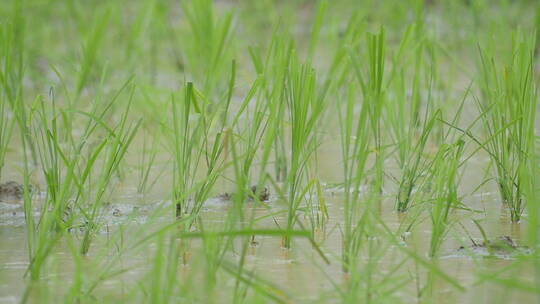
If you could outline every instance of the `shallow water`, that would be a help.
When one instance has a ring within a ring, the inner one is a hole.
[[[405,214],[398,214],[394,209],[397,186],[390,176],[385,182],[384,195],[378,208],[378,216],[397,239],[391,243],[379,227],[366,238],[357,269],[345,275],[341,265],[341,227],[343,223],[343,192],[336,184],[342,182],[342,164],[337,121],[324,117],[318,129],[324,143],[317,152],[317,174],[325,184],[325,198],[329,212],[328,222],[315,233],[315,239],[330,263],[326,263],[307,239],[295,239],[292,250],[282,249],[282,237],[258,236],[247,250],[245,268],[278,287],[287,303],[341,303],[340,292],[353,293],[348,288],[356,281],[361,282],[355,288],[363,302],[394,303],[532,303],[540,299],[539,275],[527,250],[517,254],[491,254],[479,248],[471,249],[472,241],[482,243],[482,235],[472,220],[478,220],[489,237],[510,236],[517,244],[525,244],[528,229],[526,213],[521,223],[512,224],[493,181],[476,190],[488,176],[489,157],[481,152],[469,159],[463,169],[459,191],[465,205],[474,211],[454,211],[452,217],[455,221],[444,241],[438,258],[428,258],[432,230],[428,213],[422,213],[421,220],[408,231],[408,227],[415,218],[414,209]],[[150,177],[156,184],[144,195],[137,192],[140,170],[138,166],[143,145],[142,135],[136,138],[127,155],[121,178],[115,178],[110,188],[114,190],[102,210],[99,232],[86,257],[76,254],[85,228],[75,227],[56,244],[39,281],[33,283],[26,274],[29,265],[27,232],[21,201],[0,202],[0,303],[19,303],[25,300],[32,303],[149,302],[153,284],[158,284],[158,292],[166,287],[165,282],[153,282],[152,270],[157,267],[156,254],[166,255],[167,246],[179,241],[168,234],[161,236],[153,233],[174,223],[174,209],[171,203],[171,163],[169,154],[160,151]],[[102,50],[102,58],[96,62],[96,68],[110,61],[111,79],[102,79],[109,92],[133,70],[146,96],[135,102],[148,103],[148,107],[139,107],[137,115],[148,115],[146,123],[155,123],[154,119],[165,114],[169,95],[179,89],[182,80],[191,79],[187,72],[179,73],[169,57],[183,57],[182,35],[171,42],[170,38],[184,30],[180,6],[171,6],[164,2],[163,10],[170,9],[171,35],[162,36],[161,22],[147,22],[148,7],[118,5],[115,10],[127,12],[118,17],[123,26],[110,22],[111,46]],[[471,83],[481,76],[474,71],[476,51],[483,42],[482,33],[491,27],[496,38],[494,51],[504,56],[503,49],[509,47],[510,36],[495,27],[499,19],[505,31],[532,16],[522,16],[522,10],[507,11],[496,5],[477,4],[479,8],[491,9],[484,14],[481,9],[458,5],[459,1],[447,1],[452,5],[426,10],[426,40],[432,39],[443,52],[433,51],[433,62],[438,70],[434,87],[429,95],[450,115]],[[76,9],[52,6],[44,1],[27,12],[29,34],[25,39],[30,49],[26,63],[30,72],[34,61],[42,61],[40,70],[25,76],[26,99],[35,94],[47,95],[51,86],[57,90],[58,100],[62,104],[62,81],[49,66],[56,66],[68,81],[76,81],[79,54],[85,17],[97,23],[96,15],[85,13],[84,9],[96,7],[96,3],[87,7],[79,0],[81,21],[74,13]],[[208,267],[205,254],[212,251],[200,239],[190,239],[174,273],[185,297],[162,302],[195,303],[230,303],[235,282],[228,273],[219,270],[216,288],[208,292],[209,280],[204,274]],[[342,9],[348,14],[354,10],[368,19],[368,25],[376,33],[380,23],[388,26],[390,57],[395,55],[402,32],[417,14],[403,8],[411,3],[392,4],[372,1],[375,6],[389,6],[386,10],[360,11],[348,4]],[[262,19],[243,27],[240,19],[238,35],[257,36],[255,41],[237,40],[239,66],[252,66],[246,47],[270,42],[270,32],[274,30],[272,18],[278,11],[246,11],[239,18]],[[273,229],[286,224],[286,203],[279,200],[274,189],[270,189],[273,195],[267,207],[247,202],[243,208],[244,215],[254,214],[256,218],[274,214],[257,222],[256,227]],[[202,213],[205,230],[222,230],[232,203],[214,197],[206,201]],[[300,20],[293,28],[299,46],[307,44],[311,33],[312,1],[297,1],[303,6],[288,13]],[[14,136],[0,183],[11,180],[22,182],[23,166],[19,139]],[[335,46],[343,40],[321,35],[315,66],[328,69]],[[232,107],[234,113],[255,79],[253,73],[242,68],[238,73]],[[468,126],[477,116],[473,95],[480,96],[480,91],[469,94],[460,126]],[[231,169],[218,182],[212,196],[234,191],[233,173]],[[224,256],[225,261],[239,262],[243,243],[237,238]],[[344,16],[336,15],[330,27],[323,26],[322,32],[342,32],[346,24]],[[219,13],[231,11],[241,14],[237,1],[216,1]],[[33,195],[36,219],[46,194],[38,189]],[[385,162],[386,175],[400,176],[395,161],[390,159]],[[30,182],[45,188],[40,168],[36,168]],[[94,96],[93,81],[83,92],[83,97]],[[141,44],[131,50],[123,50],[123,40],[134,39],[126,45]],[[460,290],[442,277],[446,275],[465,289]],[[309,219],[301,214],[300,220],[309,229]],[[517,15],[513,25],[506,20],[512,13]],[[154,113],[146,113],[150,107],[164,108]],[[395,18],[389,13],[395,10],[404,17]],[[131,26],[134,33],[141,32],[138,38],[130,37]],[[140,26],[130,22],[145,17]],[[54,39],[59,36],[69,38],[57,43]],[[41,10],[52,15],[39,18]],[[437,147],[429,147],[427,154],[433,154]],[[329,1],[332,5],[343,6],[339,1]],[[252,4],[268,1],[243,1]],[[130,57],[134,67],[123,58]],[[82,297],[74,300],[71,293]],[[164,273],[168,265],[160,265]]]
[[[173,209],[169,200],[170,183],[166,173],[147,196],[138,194],[134,186],[137,179],[133,177],[117,182],[115,194],[103,209],[100,234],[92,245],[89,255],[77,265],[73,260],[70,247],[81,239],[81,232],[74,231],[60,242],[49,260],[44,280],[31,286],[24,273],[29,266],[24,215],[20,202],[0,202],[0,303],[18,303],[27,291],[31,302],[48,299],[54,302],[60,300],[81,269],[89,281],[99,276],[100,271],[113,269],[124,270],[120,274],[100,280],[93,291],[102,301],[142,301],[135,291],[151,269],[154,255],[159,244],[152,240],[135,250],[129,250],[130,245],[170,222]],[[471,160],[465,171],[460,189],[466,206],[479,212],[456,211],[453,216],[460,224],[453,225],[442,247],[436,263],[441,270],[466,289],[462,292],[415,262],[397,246],[413,250],[420,257],[427,260],[431,230],[429,219],[425,219],[410,232],[404,230],[409,222],[408,215],[395,213],[392,195],[396,187],[388,180],[385,186],[385,197],[380,205],[380,217],[399,239],[399,245],[391,244],[375,236],[369,239],[375,250],[370,254],[363,252],[360,261],[374,261],[374,279],[383,285],[383,277],[403,261],[402,266],[393,274],[394,282],[404,282],[401,289],[385,300],[399,299],[404,302],[416,301],[419,287],[431,282],[432,300],[437,303],[474,302],[481,300],[486,303],[520,302],[525,303],[536,299],[534,293],[507,290],[491,280],[482,279],[487,274],[512,266],[507,276],[515,275],[523,282],[533,282],[535,277],[532,262],[525,257],[506,255],[486,257],[483,252],[457,250],[461,246],[472,245],[468,235],[480,243],[482,238],[472,219],[480,220],[489,237],[508,235],[519,244],[524,240],[527,229],[526,214],[521,224],[511,224],[507,212],[500,204],[498,193],[493,185],[488,184],[477,193],[471,194],[482,178],[487,159],[480,154]],[[343,222],[343,194],[340,189],[329,185],[324,193],[329,212],[329,219],[323,231],[317,231],[316,240],[331,263],[326,265],[307,240],[295,240],[292,250],[282,249],[280,237],[261,236],[255,237],[256,245],[249,248],[245,266],[284,290],[294,302],[318,302],[323,303],[340,302],[335,293],[336,288],[345,288],[353,275],[346,275],[340,270],[341,238],[340,226]],[[232,203],[213,197],[206,202],[203,212],[205,226],[219,229]],[[328,180],[338,180],[340,173],[334,145],[322,146],[319,157],[325,159],[320,168]],[[179,267],[186,278],[191,278],[200,263],[201,241],[192,240],[190,250],[184,259],[188,266]],[[246,203],[245,209],[246,215],[253,211],[257,217],[284,210],[287,206],[273,194],[267,207]],[[282,212],[273,218],[267,218],[257,223],[257,227],[276,228],[274,221],[284,225],[286,218]],[[226,257],[232,261],[238,260],[239,244]],[[44,193],[33,193],[37,203],[45,197]],[[218,187],[229,190],[231,186],[224,182]],[[17,179],[16,174],[7,174],[6,179]],[[16,172],[12,161],[9,172]],[[388,161],[387,166],[391,172],[392,162]],[[309,220],[302,218],[307,226]]]

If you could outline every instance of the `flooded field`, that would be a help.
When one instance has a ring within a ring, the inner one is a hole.
[[[534,1],[494,1],[491,6],[481,1],[208,1],[119,1],[102,2],[25,0],[0,5],[0,80],[0,303],[533,303],[540,300],[540,218],[537,121],[538,47],[536,29],[540,30],[540,6]]]
[[[417,301],[420,291],[416,288],[432,288],[429,299],[438,303],[474,302],[478,301],[502,303],[507,301],[534,302],[537,296],[533,290],[504,288],[506,280],[518,279],[523,282],[536,282],[534,248],[490,251],[480,245],[477,249],[473,243],[482,244],[482,235],[472,220],[478,220],[492,239],[507,235],[518,245],[526,242],[527,222],[512,225],[508,211],[500,205],[496,187],[487,187],[465,197],[464,202],[477,213],[455,212],[454,216],[459,222],[451,228],[438,258],[434,261],[427,258],[431,233],[431,224],[424,219],[412,229],[408,227],[415,217],[395,211],[392,192],[396,190],[389,186],[378,210],[380,218],[396,236],[395,243],[388,243],[384,236],[373,236],[373,252],[360,253],[359,258],[366,263],[372,263],[373,284],[381,284],[375,290],[390,288],[397,284],[400,288],[382,301]],[[141,301],[152,286],[147,277],[155,270],[156,254],[163,254],[163,246],[170,246],[169,242],[180,242],[179,238],[164,239],[152,235],[174,222],[170,214],[173,207],[169,197],[169,183],[157,184],[148,195],[138,194],[134,185],[138,180],[127,178],[114,184],[118,189],[108,205],[103,208],[100,220],[102,225],[91,251],[79,261],[74,261],[71,246],[80,241],[81,232],[73,231],[57,244],[48,261],[48,272],[40,282],[30,282],[25,278],[29,264],[24,210],[21,201],[1,202],[0,209],[2,249],[0,255],[2,270],[0,289],[2,303],[18,303],[25,295],[30,302],[39,302],[45,298],[52,302],[62,301],[82,273],[84,282],[93,288],[92,292],[105,301]],[[340,252],[342,247],[340,227],[343,223],[343,189],[339,187],[325,187],[324,196],[329,212],[327,221],[321,230],[315,230],[314,238],[328,262],[321,258],[309,241],[298,239],[292,249],[283,249],[281,237],[271,236],[256,236],[250,243],[245,256],[244,266],[275,285],[277,294],[291,302],[341,302],[336,289],[346,289],[356,275],[365,276],[364,268],[358,274],[347,274],[342,271]],[[200,255],[206,249],[200,240],[191,240],[176,274],[178,281],[187,286],[194,302],[222,302],[221,297],[226,297],[234,286],[234,278],[223,275],[212,296],[206,295],[206,289],[192,280],[204,281],[205,261]],[[287,221],[284,213],[286,202],[273,192],[264,206],[257,206],[251,200],[245,203],[243,212],[261,219],[256,226],[272,228]],[[219,196],[207,199],[201,212],[205,225],[216,231],[225,229],[225,218],[232,208],[231,202]],[[477,172],[483,172],[488,159],[479,157],[471,160],[475,165],[463,176],[461,189],[465,192],[475,190],[469,185],[480,179]],[[239,262],[241,241],[236,240],[225,256],[229,262]],[[320,154],[326,165],[339,163],[330,148]],[[38,206],[47,193],[34,193]],[[430,265],[424,265],[412,258],[410,254],[416,255]],[[330,176],[338,174],[330,167],[325,173]],[[164,180],[170,179],[170,172],[161,175]],[[33,212],[37,215],[41,210],[37,206]],[[171,301],[187,300],[180,297]],[[449,276],[449,281],[439,275]]]

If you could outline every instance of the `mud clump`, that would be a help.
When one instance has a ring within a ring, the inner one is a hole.
[[[23,199],[24,193],[24,185],[18,183],[14,181],[8,181],[8,182],[1,184],[0,185],[0,201],[13,200],[19,200]],[[32,190],[32,187],[29,187],[29,191],[31,194]]]
[[[258,187],[256,186],[252,186],[251,188],[251,192],[249,195],[250,199],[254,199],[257,198],[261,201],[268,201],[270,197],[270,193],[268,189],[266,187],[262,187],[262,189],[258,189]]]
[[[251,191],[247,194],[249,200],[256,200],[256,199],[262,202],[264,202],[269,201],[270,197],[270,192],[267,187],[263,187],[260,189],[255,185],[250,188]],[[218,195],[218,199],[229,201],[227,200],[231,200],[238,194],[225,192],[225,193]]]
[[[510,256],[521,253],[526,254],[530,251],[528,247],[519,246],[511,237],[507,236],[501,236],[494,239],[485,240],[481,243],[477,243],[473,241],[472,245],[467,247],[461,246],[459,247],[458,251],[470,250],[472,252],[478,253],[479,255],[490,256]]]

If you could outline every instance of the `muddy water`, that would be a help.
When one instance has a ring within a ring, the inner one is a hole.
[[[21,202],[0,203],[0,303],[19,303],[29,289],[28,298],[33,302],[56,302],[66,300],[63,296],[76,281],[76,274],[84,273],[84,286],[89,286],[107,270],[125,270],[113,277],[100,279],[92,292],[98,300],[139,302],[144,294],[140,286],[148,283],[145,279],[153,264],[153,258],[159,244],[154,239],[133,250],[128,249],[144,236],[171,222],[172,207],[168,199],[170,191],[170,172],[166,172],[147,195],[139,195],[134,186],[138,182],[135,168],[126,167],[126,178],[114,186],[117,190],[106,207],[102,218],[104,225],[88,256],[81,261],[75,262],[71,253],[80,240],[80,234],[74,233],[62,239],[49,260],[43,280],[30,286],[29,279],[24,276],[29,263],[27,251],[27,239]],[[482,280],[482,275],[513,266],[506,277],[533,283],[534,273],[532,264],[512,256],[488,258],[458,251],[458,247],[471,245],[470,236],[478,241],[482,238],[472,219],[480,220],[489,237],[509,235],[518,243],[523,243],[527,231],[526,216],[522,224],[512,225],[505,209],[501,206],[495,186],[488,183],[479,191],[472,193],[484,177],[488,159],[480,153],[470,160],[463,176],[460,190],[466,205],[477,212],[457,212],[452,216],[461,223],[453,225],[441,249],[441,256],[437,261],[438,267],[466,289],[462,292],[415,262],[394,244],[372,237],[374,251],[369,255],[364,251],[360,261],[374,263],[373,274],[374,282],[384,283],[383,277],[401,262],[405,261],[392,277],[393,282],[404,282],[397,293],[385,301],[416,302],[419,290],[430,284],[434,303],[530,303],[536,299],[534,294],[520,291],[511,291],[490,280]],[[343,193],[337,189],[328,187],[325,194],[330,216],[324,230],[317,234],[321,249],[331,262],[327,266],[307,240],[295,240],[293,250],[283,250],[280,237],[256,237],[257,245],[249,248],[246,265],[260,276],[274,283],[287,293],[294,302],[317,302],[324,303],[339,302],[336,291],[337,286],[344,290],[356,274],[343,275],[339,261],[341,246],[340,226],[343,222]],[[380,218],[395,234],[400,244],[426,260],[431,235],[430,220],[426,217],[407,234],[405,228],[410,224],[410,216],[397,214],[394,210],[394,201],[391,194],[395,192],[395,186],[388,180],[385,187],[386,198],[380,204]],[[340,173],[338,144],[328,144],[321,148],[318,158],[326,160],[319,165],[320,172],[329,183],[340,181]],[[203,215],[206,227],[219,227],[231,207],[229,202],[211,198],[205,205]],[[200,261],[201,242],[194,240],[186,260],[190,267],[180,267],[181,276],[191,281]],[[287,207],[273,195],[268,208],[246,204],[246,215],[253,210],[258,217],[283,210]],[[3,176],[5,180],[20,180],[21,165],[14,152]],[[257,224],[261,227],[275,228],[274,219],[268,218]],[[239,243],[228,257],[232,261],[238,258],[240,247]],[[285,214],[275,215],[275,222],[286,223]],[[221,188],[230,190],[231,184],[219,182]],[[223,287],[230,288],[227,277],[222,277]],[[387,161],[388,172],[395,171],[391,162]],[[37,203],[44,195],[37,192],[35,196]],[[368,268],[360,268],[358,272],[363,273]],[[37,176],[35,182],[41,182]]]

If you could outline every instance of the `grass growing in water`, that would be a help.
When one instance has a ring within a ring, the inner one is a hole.
[[[367,33],[367,70],[364,74],[362,70],[361,54],[355,50],[351,50],[350,55],[351,61],[358,81],[362,90],[363,101],[367,109],[368,117],[368,123],[374,145],[375,158],[373,172],[374,170],[374,176],[372,185],[378,192],[382,194],[384,177],[384,162],[385,156],[384,135],[381,124],[386,96],[384,79],[385,65],[385,30],[381,28],[378,34]]]
[[[309,190],[309,176],[308,172],[311,158],[317,148],[316,133],[320,115],[324,108],[324,100],[317,94],[316,87],[316,78],[314,70],[308,64],[300,64],[293,55],[287,76],[285,94],[285,99],[288,105],[291,135],[291,150],[289,167],[290,169],[287,181],[288,191],[288,199],[287,230],[293,230],[295,226],[300,205],[304,198],[305,193]],[[283,245],[286,249],[291,247],[291,238],[285,237],[283,241]]]
[[[390,132],[396,146],[396,158],[402,174],[398,180],[399,187],[396,203],[398,212],[404,212],[410,207],[414,194],[423,178],[427,173],[430,161],[425,158],[425,153],[438,118],[439,113],[435,112],[432,98],[433,84],[433,68],[424,63],[426,54],[427,42],[422,40],[421,25],[413,24],[405,33],[393,62],[393,69],[391,75],[391,89],[394,94],[389,98],[385,108],[387,117],[391,125]],[[412,65],[412,71],[409,71],[409,65]]]
[[[536,142],[515,172],[519,172],[523,219],[530,231],[531,255],[500,262],[456,257],[457,246],[469,240],[453,223],[467,224],[463,217],[481,218],[495,238],[496,230],[519,240],[521,223],[510,226],[493,220],[499,211],[483,201],[494,188],[492,183],[477,182],[477,174],[486,166],[476,149],[468,158],[466,144],[441,132],[448,124],[487,150],[499,134],[506,134],[505,149],[521,153],[525,147],[507,149],[518,141],[514,129],[524,115],[517,112],[503,125],[493,127],[482,142],[471,136],[474,125],[462,130],[468,120],[491,122],[497,106],[482,93],[479,119],[470,114],[473,100],[465,96],[461,104],[456,101],[468,84],[513,105],[518,96],[534,95],[536,80],[521,81],[527,73],[517,51],[507,49],[505,41],[519,25],[524,38],[533,38],[538,19],[536,3],[529,1],[437,1],[409,0],[397,2],[320,1],[318,6],[308,1],[218,1],[200,0],[176,1],[136,0],[126,7],[122,1],[60,1],[10,0],[0,3],[0,73],[0,120],[1,134],[12,133],[0,146],[9,146],[6,175],[28,187],[31,179],[37,192],[24,191],[24,208],[3,200],[0,206],[1,261],[0,292],[17,298],[19,285],[27,290],[20,302],[64,302],[224,302],[244,303],[289,302],[464,302],[495,283],[510,300],[531,299],[523,293],[538,294],[531,265],[538,267],[537,259]],[[496,70],[500,90],[470,67],[477,44],[490,34],[503,41],[481,52],[497,54],[495,63],[506,62],[509,73]],[[26,230],[10,226],[19,219],[21,207],[26,214]],[[18,258],[20,239],[29,244],[29,257]],[[261,202],[256,193],[265,186],[271,190],[270,200]],[[29,281],[16,281],[23,275],[16,265],[29,265]],[[140,116],[152,139],[137,131]],[[464,289],[456,279],[475,282],[475,287]],[[52,85],[58,96],[41,97]],[[234,191],[234,195],[213,197],[217,192]],[[316,242],[312,239],[318,229],[325,235]],[[291,251],[279,248],[295,239]],[[456,119],[447,122],[445,116],[456,111]],[[492,273],[474,271],[488,265]],[[118,95],[115,88],[128,83]]]
[[[433,193],[434,197],[431,206],[431,211],[432,231],[429,255],[432,257],[436,256],[445,237],[449,230],[451,223],[450,215],[453,210],[458,208],[461,204],[458,194],[459,172],[460,163],[464,148],[464,141],[460,139],[455,144],[446,144],[440,147],[433,164],[434,175],[433,180]]]
[[[503,203],[509,208],[512,222],[519,222],[525,205],[524,186],[524,172],[529,163],[528,159],[532,156],[534,152],[537,93],[534,72],[534,40],[518,32],[515,36],[510,57],[502,67],[488,50],[481,48],[481,99],[478,103],[482,113],[482,121],[488,138],[485,148],[488,152],[496,169],[496,180]]]
[[[232,60],[231,53],[234,41],[231,39],[232,31],[232,15],[230,12],[218,17],[213,0],[193,0],[183,2],[182,8],[189,25],[189,29],[182,35],[183,39],[180,49],[185,55],[188,68],[193,74],[196,83],[200,83],[203,91],[210,98],[216,96],[212,94],[218,93],[219,85],[227,82],[221,81],[226,75],[228,65]]]
[[[197,97],[192,83],[187,83],[183,90],[184,95],[182,100],[172,99],[173,127],[172,139],[174,144],[174,160],[173,201],[175,205],[175,212],[177,219],[188,215],[196,217],[218,177],[223,163],[220,156],[223,151],[226,136],[222,131],[217,133],[214,142],[209,146],[207,135],[209,135],[217,112],[209,112],[205,104],[205,100]],[[207,172],[206,177],[197,182],[197,174],[199,167],[206,159]]]
[[[369,131],[367,106],[362,105],[359,114],[355,114],[358,109],[358,102],[355,98],[358,89],[355,90],[355,86],[350,86],[348,90],[344,102],[340,102],[343,108],[339,110],[340,118],[340,131],[343,157],[344,187],[345,194],[344,207],[344,226],[342,234],[343,250],[342,256],[345,272],[349,269],[350,260],[357,256],[363,233],[360,223],[361,216],[360,211],[360,195],[361,187],[364,181],[367,160],[369,153],[371,133]]]
[[[37,149],[46,185],[47,195],[42,206],[34,205],[29,193],[25,193],[25,204],[26,222],[29,235],[29,251],[31,259],[29,271],[33,280],[39,279],[47,258],[59,239],[67,232],[83,231],[79,250],[83,254],[88,253],[92,240],[101,227],[100,218],[102,205],[117,168],[138,129],[138,122],[132,125],[127,122],[128,107],[117,126],[109,127],[102,120],[115,101],[115,98],[102,109],[100,103],[96,102],[91,112],[74,112],[56,109],[55,98],[52,90],[49,97],[53,107],[46,109],[46,102],[42,97],[37,101],[36,124],[33,128],[37,138],[42,139],[37,142]],[[84,129],[78,141],[65,142],[65,138],[74,139],[73,134],[66,134],[70,129],[61,128],[64,115],[75,115],[87,118]],[[105,132],[104,136],[93,145],[89,144],[98,132]],[[33,210],[37,206],[41,212],[35,220]],[[28,181],[25,177],[25,184],[28,188]]]

